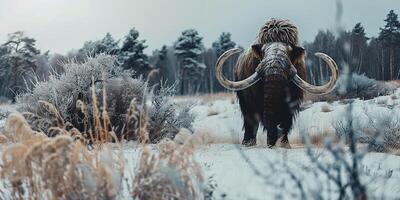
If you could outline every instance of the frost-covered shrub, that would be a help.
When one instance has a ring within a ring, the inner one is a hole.
[[[17,101],[23,105],[23,111],[39,111],[36,110],[39,106],[38,100],[46,101],[54,105],[66,121],[72,121],[75,116],[70,112],[74,109],[77,100],[79,99],[85,102],[89,102],[91,95],[92,80],[97,86],[103,79],[106,80],[122,74],[122,73],[115,65],[115,61],[113,57],[104,55],[100,55],[95,58],[88,58],[86,62],[82,64],[71,62],[65,64],[65,73],[59,76],[57,75],[52,75],[48,81],[36,83],[33,90],[17,97]]]
[[[341,74],[338,79],[335,89],[331,92],[327,94],[320,96],[310,96],[309,98],[314,101],[332,101],[336,100],[353,98],[368,99],[383,95],[387,95],[393,92],[397,88],[389,83],[381,82],[377,81],[374,79],[369,78],[363,74],[359,74],[353,73],[351,77],[346,74]]]
[[[372,122],[374,127],[372,131],[376,137],[372,140],[377,141],[383,143],[386,148],[391,149],[400,149],[400,119],[398,115],[396,115],[395,111],[391,111],[391,113],[388,113],[384,115],[378,117]]]
[[[336,136],[344,141],[348,144],[348,140],[350,131],[353,131],[355,138],[358,142],[368,144],[369,151],[384,152],[390,151],[390,149],[400,149],[400,117],[393,111],[379,115],[372,115],[366,111],[364,111],[365,117],[353,118],[351,122],[352,127],[345,117],[341,120],[334,122],[332,125],[335,130]]]
[[[117,64],[115,57],[107,55],[99,55],[93,58],[89,57],[86,62],[80,63],[71,62],[64,65],[65,73],[61,75],[52,75],[48,81],[44,82],[38,82],[32,91],[18,96],[17,101],[22,104],[20,111],[33,113],[37,115],[31,123],[31,125],[38,120],[50,122],[54,121],[48,111],[42,107],[39,101],[44,101],[54,105],[64,120],[71,123],[73,127],[86,134],[93,133],[94,122],[93,117],[98,105],[102,117],[109,117],[112,127],[106,127],[114,130],[118,137],[123,137],[126,139],[137,139],[135,130],[138,128],[139,114],[143,106],[143,98],[146,94],[148,98],[145,104],[148,109],[147,121],[149,132],[149,136],[152,142],[156,142],[165,137],[173,138],[180,128],[186,128],[191,129],[191,125],[193,118],[188,112],[189,106],[177,106],[173,101],[173,88],[169,88],[161,87],[154,95],[150,95],[150,89],[147,88],[144,80],[132,78],[132,72],[122,70]],[[35,130],[44,132],[49,135],[48,128],[34,127]],[[96,106],[92,105],[94,101],[93,97],[96,97]],[[105,116],[103,111],[107,111],[107,116]]]
[[[175,102],[171,101],[171,97],[174,92],[174,86],[171,87],[163,87],[155,93],[152,99],[152,108],[149,112],[150,123],[149,130],[150,133],[154,133],[149,136],[151,141],[158,141],[166,136],[172,139],[180,129],[184,127],[190,130],[192,129],[192,123],[194,120],[194,116],[189,112],[192,107],[191,103],[180,104],[178,107]]]
[[[361,75],[353,73],[351,77],[346,74],[342,74],[338,79],[334,92],[339,95],[346,95],[344,94],[350,95],[353,93],[357,94],[364,91],[364,90],[373,89],[377,84],[376,80],[369,78],[364,75]],[[349,83],[349,78],[351,79]]]

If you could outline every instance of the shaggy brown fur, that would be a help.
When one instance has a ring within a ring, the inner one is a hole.
[[[245,136],[244,134],[243,144],[248,145],[254,145],[256,142],[256,134],[260,120],[265,128],[268,132],[268,143],[274,145],[276,141],[276,125],[284,126],[284,136],[282,141],[288,144],[287,135],[292,126],[293,120],[299,109],[299,105],[303,97],[303,91],[297,87],[294,83],[290,82],[284,83],[278,81],[272,82],[268,82],[268,86],[264,87],[268,80],[263,80],[244,90],[238,91],[237,94],[244,120]],[[298,44],[298,32],[297,27],[287,20],[271,19],[261,28],[253,44],[264,44],[274,42],[282,42],[295,48]],[[260,63],[260,57],[251,48],[239,57],[236,66],[236,80],[242,80],[253,74]],[[306,79],[304,56],[304,50],[298,54],[293,54],[287,55],[297,70],[299,76],[304,80]],[[282,112],[281,106],[275,105],[277,101],[285,102],[285,108]],[[289,102],[286,102],[287,98],[287,94],[278,95],[278,94],[289,90]],[[275,109],[267,111],[267,116],[264,110],[271,107]],[[280,98],[271,99],[269,96],[280,96]],[[270,93],[272,92],[277,95],[270,94],[264,94],[265,92]],[[273,122],[271,126],[267,124],[271,124],[271,119]],[[277,116],[280,112],[282,116]],[[272,117],[267,117],[269,115]]]
[[[293,46],[297,46],[298,44],[298,31],[296,26],[289,21],[287,20],[272,19],[262,26],[255,41],[255,44],[264,44],[272,42],[283,42],[289,44]]]

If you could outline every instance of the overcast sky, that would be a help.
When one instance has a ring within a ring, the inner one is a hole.
[[[160,47],[164,44],[171,45],[182,31],[189,28],[196,28],[204,38],[205,45],[210,46],[223,31],[231,32],[234,41],[245,47],[250,44],[259,28],[266,20],[272,17],[290,19],[299,27],[301,41],[311,41],[319,29],[333,28],[335,18],[335,0],[0,0],[0,44],[5,41],[8,33],[22,30],[37,40],[37,46],[43,51],[48,50],[59,53],[65,53],[70,50],[80,48],[84,41],[100,39],[109,31],[115,38],[122,38],[133,26],[139,31],[142,39],[146,39],[146,43],[149,47],[147,52]],[[355,23],[362,22],[369,36],[377,34],[389,10],[393,8],[397,14],[400,10],[400,0],[344,0],[343,21],[344,25],[349,29],[353,27]]]

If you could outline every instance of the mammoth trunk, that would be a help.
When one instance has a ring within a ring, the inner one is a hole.
[[[287,141],[287,135],[289,131],[292,127],[293,121],[295,115],[298,111],[299,107],[299,98],[302,91],[297,88],[292,82],[287,79],[282,75],[278,74],[273,74],[269,75],[266,75],[263,80],[263,113],[262,122],[264,127],[267,131],[268,137],[268,145],[274,145],[278,138],[282,134]]]
[[[266,128],[271,125],[275,126],[279,124],[282,119],[284,114],[287,113],[288,103],[288,97],[290,98],[289,94],[288,81],[283,78],[282,76],[278,75],[269,75],[264,78],[263,82],[263,91],[264,95],[263,104],[263,124]]]

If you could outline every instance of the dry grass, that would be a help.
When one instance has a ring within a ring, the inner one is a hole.
[[[384,98],[380,98],[376,100],[376,103],[382,105],[386,105],[388,103],[388,99]]]
[[[215,110],[211,109],[209,109],[207,115],[208,116],[214,116],[219,114],[219,112]]]
[[[392,84],[397,87],[400,87],[400,80],[391,80],[393,81],[388,81],[388,83]]]
[[[33,131],[29,126],[22,114],[14,113],[9,116],[7,120],[3,136],[8,144],[4,149],[1,160],[3,164],[1,168],[0,175],[1,180],[5,186],[6,191],[2,191],[3,197],[7,199],[91,199],[95,196],[99,199],[115,199],[121,187],[124,163],[122,159],[115,156],[107,145],[95,146],[90,152],[82,142],[68,135],[60,135],[54,138],[49,138],[45,135],[41,133]]]
[[[321,107],[321,112],[328,113],[328,112],[332,112],[334,110],[331,108],[332,107],[327,104],[323,105]]]
[[[339,142],[339,139],[334,132],[327,130],[325,130],[321,132],[323,133],[317,133],[309,134],[306,139],[308,143],[314,147],[318,148],[322,148],[325,146],[325,142],[328,141],[335,143]],[[289,140],[292,147],[299,147],[304,148],[304,144],[303,138],[299,137],[295,137],[297,138],[290,138]]]
[[[174,98],[179,101],[192,100],[194,99],[199,100],[203,103],[213,102],[217,100],[224,100],[229,99],[233,104],[235,101],[236,97],[235,93],[231,92],[232,93],[221,93],[207,94],[195,96],[178,96]]]
[[[54,106],[47,102],[39,102],[51,117],[53,127],[49,128],[57,132],[56,137],[50,138],[42,132],[32,130],[24,116],[30,116],[34,114],[30,113],[21,114],[15,113],[9,115],[3,131],[0,135],[0,141],[4,146],[1,160],[0,179],[2,186],[0,190],[0,199],[117,199],[123,192],[122,180],[130,176],[125,173],[127,169],[122,155],[111,149],[110,140],[118,143],[106,110],[105,98],[103,101],[103,109],[99,109],[97,100],[93,91],[93,112],[95,129],[84,129],[89,131],[84,133],[80,132],[63,119]],[[130,107],[127,116],[128,121],[133,118],[138,118],[138,127],[130,131],[137,134],[141,150],[140,157],[135,170],[132,184],[126,184],[134,199],[204,199],[203,175],[199,164],[194,160],[193,152],[200,139],[187,132],[186,137],[181,137],[181,142],[166,140],[157,145],[157,151],[150,151],[147,112],[146,106],[143,102],[140,114],[137,108]],[[87,116],[88,110],[83,102],[78,101],[77,106]],[[88,124],[87,118],[83,117],[84,124]]]
[[[186,141],[188,141],[192,140],[196,141],[196,145],[217,144],[225,143],[234,144],[238,144],[240,143],[239,138],[231,137],[216,137],[216,135],[213,130],[207,128],[203,128],[196,130],[196,131],[193,135],[190,131],[186,130],[182,130],[178,133],[174,139],[175,143],[182,144]]]
[[[157,145],[157,151],[153,151],[147,146],[143,146],[135,174],[133,185],[134,190],[132,194],[135,199],[150,199],[154,200],[175,199],[204,199],[204,193],[203,184],[204,180],[200,165],[194,160],[193,153],[197,142],[195,137],[190,136],[181,144],[166,139]]]

